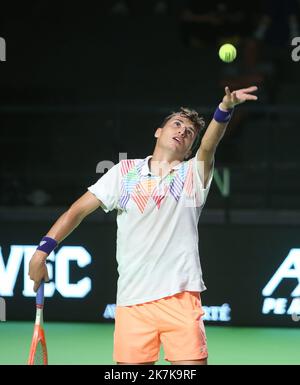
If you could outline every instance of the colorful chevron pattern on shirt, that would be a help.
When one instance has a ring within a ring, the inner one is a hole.
[[[180,167],[171,174],[168,174],[162,181],[156,176],[150,175],[142,175],[142,169],[145,165],[147,158],[141,161],[129,160],[121,160],[121,192],[119,202],[120,209],[125,209],[130,199],[134,201],[141,213],[143,213],[150,199],[152,199],[159,210],[165,197],[169,194],[178,202],[183,190],[188,196],[192,196],[193,186],[193,178],[192,161],[186,161],[181,163]]]

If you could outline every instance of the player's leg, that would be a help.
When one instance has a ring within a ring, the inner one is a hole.
[[[176,361],[170,361],[172,365],[207,365],[207,358],[200,360],[192,360]]]
[[[165,359],[175,365],[207,365],[207,350],[205,330],[203,322],[201,318],[204,313],[201,304],[199,293],[195,292],[183,292],[167,298],[161,303],[162,309],[161,317],[163,317],[161,323],[164,327],[160,334],[160,338],[163,344],[165,355]]]
[[[155,361],[153,362],[137,363],[129,363],[121,362],[117,362],[117,365],[154,365],[155,363]]]
[[[149,303],[131,306],[116,306],[114,340],[114,352],[113,357],[115,362],[119,365],[153,365],[158,360],[159,356],[160,345],[159,334],[156,326],[151,319],[151,315],[147,310]]]

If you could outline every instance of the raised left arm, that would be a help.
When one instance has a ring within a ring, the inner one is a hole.
[[[258,89],[255,85],[247,88],[238,90],[231,92],[229,87],[225,87],[225,95],[223,99],[215,113],[213,118],[207,128],[200,145],[197,155],[197,161],[204,161],[204,186],[206,186],[213,164],[214,155],[217,147],[225,132],[230,119],[230,117],[233,108],[237,105],[249,100],[257,100],[257,96],[251,94]]]

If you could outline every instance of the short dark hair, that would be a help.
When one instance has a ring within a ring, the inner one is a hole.
[[[160,127],[164,127],[167,122],[174,117],[174,116],[179,115],[190,120],[197,131],[191,150],[193,152],[200,144],[201,134],[203,130],[205,127],[205,122],[203,117],[199,115],[197,111],[186,107],[180,107],[180,110],[176,112],[173,112],[164,119]]]

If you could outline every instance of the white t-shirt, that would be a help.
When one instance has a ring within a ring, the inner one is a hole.
[[[205,189],[203,186],[203,162],[197,162],[196,157],[182,162],[173,168],[169,174],[162,179],[152,174],[149,169],[149,161],[151,155],[144,159],[124,160],[114,166],[93,185],[88,188],[103,204],[105,212],[117,209],[117,259],[119,276],[117,294],[117,306],[126,306],[148,302],[172,295],[184,291],[196,291],[200,292],[206,289],[203,281],[198,248],[198,221],[210,187],[213,173],[212,171]]]

